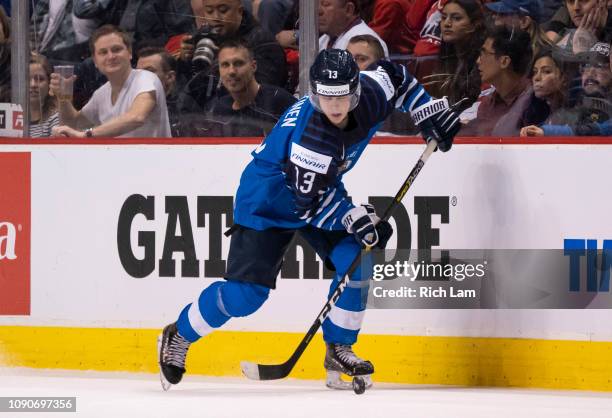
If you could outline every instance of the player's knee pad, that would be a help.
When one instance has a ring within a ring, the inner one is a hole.
[[[221,300],[223,308],[228,315],[232,317],[241,317],[250,315],[259,309],[268,298],[270,289],[261,285],[231,280],[224,283],[224,285],[221,289]]]

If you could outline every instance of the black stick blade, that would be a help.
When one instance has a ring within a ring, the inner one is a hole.
[[[275,380],[284,378],[288,376],[293,367],[285,363],[278,365],[262,365],[247,361],[243,361],[240,363],[242,372],[246,377],[252,380]]]

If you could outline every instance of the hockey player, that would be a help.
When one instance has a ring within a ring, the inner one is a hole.
[[[384,248],[393,231],[388,222],[380,222],[372,205],[354,205],[348,198],[341,178],[354,166],[380,124],[396,108],[410,112],[425,138],[435,138],[441,151],[449,151],[459,126],[458,115],[449,108],[446,99],[432,99],[403,66],[380,60],[375,70],[360,72],[350,53],[344,50],[330,49],[319,52],[310,70],[311,93],[289,108],[259,147],[252,152],[252,159],[243,172],[235,200],[234,218],[225,281],[217,281],[206,288],[193,303],[183,309],[176,322],[165,327],[158,343],[162,384],[165,390],[180,381],[185,371],[185,360],[190,344],[225,324],[230,318],[250,315],[263,305],[275,284],[285,252],[295,233],[300,233],[338,274],[331,284],[331,292],[364,246]],[[324,365],[328,373],[327,386],[335,388],[345,388],[339,374],[368,376],[375,371],[372,363],[357,356],[352,350],[364,317],[370,273],[358,268],[351,276],[346,288],[322,325],[327,350]]]

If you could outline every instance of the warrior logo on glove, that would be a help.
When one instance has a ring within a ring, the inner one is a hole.
[[[392,228],[387,221],[381,221],[377,215],[373,206],[369,204],[363,204],[350,210],[349,210],[342,219],[342,223],[348,232],[354,234],[356,240],[364,247],[375,247],[383,249],[393,232]]]

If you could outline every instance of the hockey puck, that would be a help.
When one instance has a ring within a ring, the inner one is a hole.
[[[359,395],[364,393],[366,389],[366,384],[363,378],[361,377],[354,377],[352,381],[353,389],[355,393]]]

